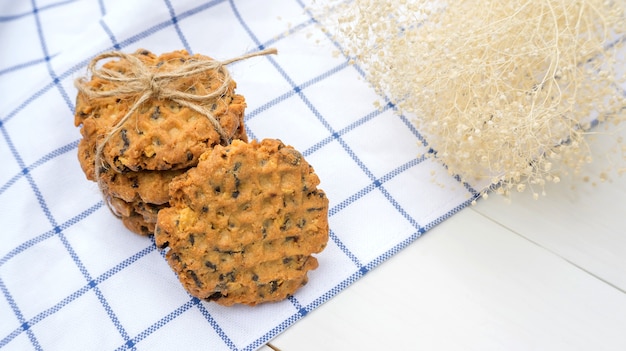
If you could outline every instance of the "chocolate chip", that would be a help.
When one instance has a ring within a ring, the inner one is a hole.
[[[158,106],[156,106],[154,111],[151,116],[151,119],[155,120],[161,117],[160,111],[160,107]]]
[[[298,221],[297,226],[298,228],[302,229],[306,224],[306,219],[304,218],[302,218]]]
[[[203,284],[200,280],[196,273],[192,270],[188,270],[187,272],[189,276],[193,279],[197,287],[202,288]]]
[[[120,134],[124,144],[123,145],[122,150],[121,148],[120,152],[122,155],[128,148],[130,144],[130,140],[128,138],[126,129],[122,129],[120,132]]]
[[[239,191],[240,183],[240,179],[236,176],[238,175],[233,175],[234,177],[235,184],[235,189],[231,194],[233,198],[237,198],[238,197],[240,193]],[[235,172],[238,168],[238,164],[239,166],[241,165],[240,163],[236,163],[235,166]]]
[[[193,246],[195,242],[195,238],[194,234],[189,234],[188,240],[192,246]]]
[[[159,246],[160,249],[164,249],[168,247],[169,246],[169,242],[167,241],[165,242]],[[157,233],[160,233],[161,232],[160,228],[157,228]]]
[[[220,292],[214,292],[205,299],[209,301],[214,301],[224,297],[224,295]]]
[[[147,50],[143,50],[140,52],[141,55],[145,55],[146,56],[150,54],[151,53]]]
[[[217,269],[216,265],[209,261],[205,261],[205,263],[204,263],[206,267],[213,270],[214,271],[218,270]]]
[[[244,252],[243,250],[221,250],[217,248],[213,249],[218,252],[226,255],[231,256],[235,254],[240,254]]]
[[[168,107],[172,112],[177,113],[181,111],[182,106],[178,103],[171,101],[168,106]]]
[[[225,274],[221,274],[219,275],[219,279],[222,283],[222,281],[227,281],[234,282],[235,280],[235,276],[234,272],[231,271],[231,272]]]
[[[275,280],[271,281],[270,281],[268,285],[269,285],[269,292],[271,293],[275,292],[278,288],[279,285],[278,282]]]
[[[288,217],[286,217],[283,223],[280,227],[281,232],[282,231],[285,231],[291,227],[292,223],[291,224],[291,219]]]

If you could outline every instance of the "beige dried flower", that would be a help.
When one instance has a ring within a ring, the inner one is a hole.
[[[625,121],[624,72],[626,62],[623,48],[626,35],[626,8],[623,1],[597,0],[559,1],[555,0],[459,1],[449,3],[432,1],[358,0],[336,4],[317,0],[312,7],[318,18],[345,50],[347,55],[364,69],[368,80],[379,93],[388,97],[402,112],[416,116],[415,121],[439,161],[483,192],[497,187],[503,195],[514,189],[521,192],[529,189],[536,199],[547,182],[559,182],[562,176],[579,172],[593,157],[585,135],[599,121],[604,126],[611,127]]]

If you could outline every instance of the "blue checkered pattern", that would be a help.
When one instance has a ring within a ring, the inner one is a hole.
[[[0,347],[12,350],[113,350],[200,349],[255,350],[439,223],[470,203],[476,193],[424,154],[434,151],[420,145],[424,141],[407,116],[399,115],[385,97],[377,96],[364,80],[362,71],[341,55],[341,48],[319,27],[302,0],[255,1],[251,0],[138,0],[35,0],[27,1],[4,1],[0,6],[0,160],[0,226],[3,240],[0,249]],[[253,307],[244,306],[224,307],[193,298],[184,291],[151,239],[129,233],[103,204],[95,184],[86,180],[76,158],[79,130],[73,126],[75,89],[72,80],[86,73],[86,65],[95,54],[116,49],[131,52],[143,47],[157,53],[182,49],[223,59],[274,46],[280,54],[234,63],[229,68],[247,102],[246,125],[250,139],[277,138],[303,152],[316,171],[330,200],[330,239],[328,247],[318,257],[321,266],[309,274],[310,282],[287,301]]]

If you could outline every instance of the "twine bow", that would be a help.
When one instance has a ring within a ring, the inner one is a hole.
[[[120,131],[125,123],[142,104],[151,99],[161,99],[170,100],[199,113],[208,119],[219,135],[222,144],[228,144],[230,140],[219,123],[210,110],[202,105],[203,102],[208,102],[224,95],[232,81],[231,77],[225,66],[234,62],[241,61],[253,57],[278,53],[274,47],[222,61],[197,58],[193,60],[189,60],[169,71],[158,72],[145,65],[140,59],[132,55],[117,51],[105,53],[98,55],[91,60],[87,68],[91,76],[115,83],[115,88],[105,91],[95,90],[87,84],[89,82],[84,78],[80,78],[75,81],[76,89],[88,98],[99,98],[119,96],[139,96],[125,115],[110,129],[101,142],[96,144],[95,161],[95,179],[104,194],[104,187],[100,179],[101,167],[105,167],[102,157],[104,147],[116,133]],[[223,77],[221,86],[205,95],[197,95],[175,89],[177,80],[183,78],[204,73],[213,70],[218,71]],[[110,58],[117,58],[128,61],[130,65],[127,72],[123,73],[103,67],[95,68],[100,61]]]

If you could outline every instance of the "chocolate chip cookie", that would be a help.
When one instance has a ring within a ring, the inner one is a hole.
[[[157,246],[167,250],[167,260],[188,292],[194,296],[226,305],[238,303],[251,305],[284,299],[307,282],[307,272],[318,267],[318,260],[312,254],[321,252],[328,242],[328,200],[324,192],[317,188],[320,181],[313,169],[298,151],[278,140],[267,139],[248,143],[236,140],[227,146],[219,145],[202,155],[197,166],[174,178],[170,184],[170,207],[158,211],[155,238]]]
[[[211,99],[194,101],[198,105],[207,110],[218,123],[228,140],[224,141],[208,117],[188,107],[169,99],[153,97],[141,104],[104,146],[102,157],[107,164],[120,172],[128,171],[183,169],[195,165],[200,155],[217,144],[230,142],[232,138],[244,136],[243,118],[245,103],[243,96],[235,94],[236,83],[232,79],[223,93]],[[88,98],[85,94],[78,91],[75,115],[75,126],[82,126],[81,131],[83,138],[93,143],[109,133],[113,127],[126,115],[139,98],[138,94],[126,96],[122,94],[110,96]],[[220,88],[225,80],[225,69],[216,69],[172,79],[168,88],[198,96],[210,94]],[[154,73],[165,73],[176,70],[187,63],[211,59],[201,55],[189,55],[185,50],[172,52],[157,56],[145,50],[140,50],[131,55],[140,60],[147,69]],[[126,59],[121,59],[106,62],[101,69],[120,75],[133,75],[130,62]],[[92,90],[104,92],[118,88],[120,83],[94,76],[90,80],[81,82]]]

